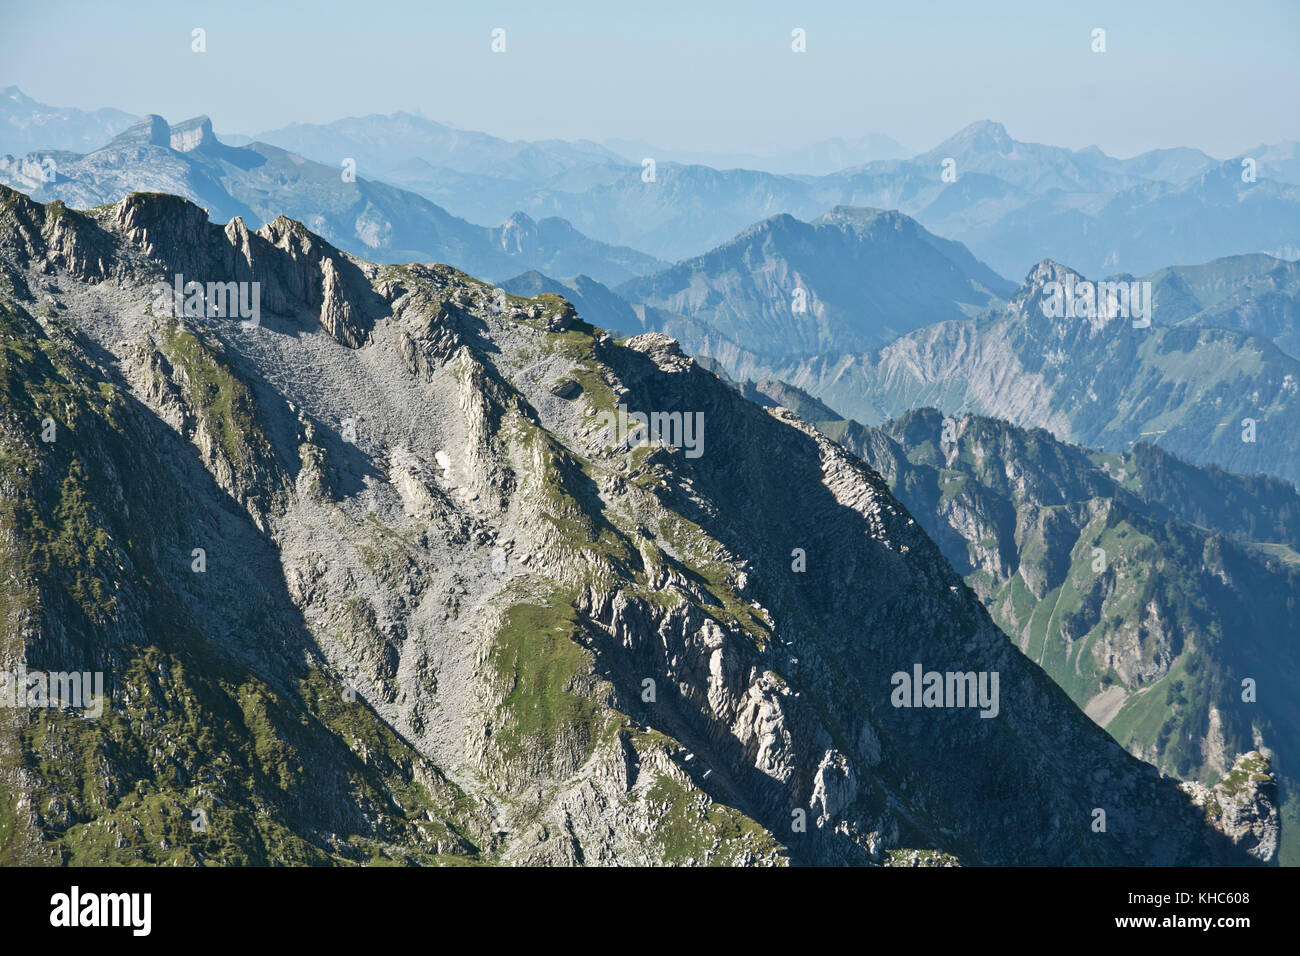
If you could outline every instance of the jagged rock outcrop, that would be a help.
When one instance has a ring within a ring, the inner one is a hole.
[[[1204,808],[1209,821],[1252,856],[1265,861],[1275,859],[1280,839],[1280,824],[1276,782],[1266,758],[1256,750],[1238,757],[1224,779],[1211,788],[1196,782],[1188,782],[1182,785],[1196,805]]]

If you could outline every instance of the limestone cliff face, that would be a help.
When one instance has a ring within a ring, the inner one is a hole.
[[[1227,834],[1233,842],[1258,859],[1266,861],[1275,859],[1280,841],[1280,827],[1276,780],[1265,757],[1256,750],[1239,756],[1223,780],[1210,789],[1197,782],[1184,783],[1183,788],[1197,805],[1205,809],[1207,819],[1218,829]]]
[[[9,607],[24,609],[4,648],[4,664],[103,668],[110,681],[109,724],[50,710],[27,712],[1,739],[19,780],[13,853],[76,861],[444,862],[448,857],[515,864],[1046,863],[1250,863],[1256,859],[1210,826],[1188,796],[1116,745],[1011,644],[878,474],[786,410],[766,410],[738,395],[657,333],[617,343],[557,297],[514,298],[447,266],[381,267],[343,255],[296,223],[278,219],[257,232],[208,225],[201,210],[168,196],[135,196],[85,215],[50,209],[5,192],[0,247],[4,271],[6,562]],[[891,677],[914,668],[999,674],[996,715],[965,707],[897,707]],[[179,272],[199,283],[259,282],[262,321],[165,314],[150,288]],[[612,441],[599,416],[619,408],[700,423],[693,446],[671,432],[650,443]],[[38,439],[46,416],[66,427],[52,446]],[[210,812],[202,835],[187,825],[195,807]],[[1092,831],[1096,807],[1107,809],[1108,831]]]

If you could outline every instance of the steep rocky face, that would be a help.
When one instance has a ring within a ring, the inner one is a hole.
[[[172,149],[179,152],[187,152],[204,147],[211,148],[220,145],[215,135],[211,121],[207,116],[200,116],[169,127],[167,145]]]
[[[1042,666],[1094,720],[1137,756],[1183,778],[1213,783],[1229,774],[1237,754],[1267,745],[1291,800],[1300,752],[1294,696],[1284,691],[1300,676],[1295,618],[1300,542],[1300,497],[1290,484],[1195,467],[1147,445],[1125,455],[1092,452],[1057,441],[1048,434],[974,416],[952,419],[926,408],[873,430],[851,422],[821,421],[820,426],[877,468],[1024,654]],[[1253,689],[1263,681],[1278,692],[1259,696]]]
[[[158,114],[148,114],[113,139],[114,144],[124,145],[131,144],[170,147],[172,143],[171,131],[166,121]]]
[[[1197,782],[1184,783],[1183,787],[1197,805],[1205,809],[1207,818],[1214,826],[1227,834],[1233,842],[1258,859],[1269,860],[1276,856],[1280,840],[1280,827],[1275,783],[1268,762],[1259,752],[1252,751],[1239,757],[1223,780],[1211,789]]]
[[[3,496],[4,668],[103,671],[108,696],[102,720],[63,706],[5,709],[0,827],[6,859],[301,862],[710,863],[1243,863],[1256,859],[1213,828],[1187,794],[1123,751],[1010,643],[877,473],[790,413],[750,403],[657,334],[616,343],[556,297],[515,298],[445,266],[382,267],[344,255],[297,224],[280,219],[255,232],[211,225],[188,202],[146,194],[85,214],[0,193],[4,323]],[[198,283],[260,283],[261,321],[171,311],[154,287],[178,272]],[[995,695],[979,708],[898,694],[898,676],[964,671]],[[646,413],[659,441],[608,432],[620,409]]]

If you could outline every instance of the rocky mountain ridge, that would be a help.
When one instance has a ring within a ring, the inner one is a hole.
[[[749,403],[657,334],[616,343],[552,295],[520,300],[446,266],[384,266],[353,258],[291,220],[217,226],[185,199],[141,193],[85,214],[0,191],[0,255],[3,313],[4,665],[104,671],[111,695],[103,724],[63,707],[5,711],[1,826],[6,860],[191,862],[820,863],[1062,863],[1255,862],[1173,784],[1122,751],[1014,648],[875,472],[790,413]],[[890,675],[914,667],[1000,672],[1001,700],[994,720],[966,708],[900,709],[890,703]],[[611,446],[597,415],[618,407],[704,415],[704,454],[690,458],[671,442]],[[157,289],[179,274],[196,283],[259,283],[261,321],[171,313]]]
[[[1290,483],[1199,468],[1146,444],[1124,454],[1098,453],[1062,443],[1047,433],[977,416],[948,417],[924,408],[873,429],[845,419],[804,392],[777,380],[732,384],[759,404],[789,406],[879,471],[1023,653],[1044,668],[1086,713],[1134,754],[1202,790],[1226,780],[1245,753],[1261,749],[1271,787],[1275,772],[1280,792],[1264,790],[1256,850],[1295,863],[1296,810],[1297,722],[1288,688],[1300,679],[1300,664],[1293,654],[1295,597],[1300,591],[1300,496]],[[1254,690],[1261,679],[1273,689],[1262,698]]]

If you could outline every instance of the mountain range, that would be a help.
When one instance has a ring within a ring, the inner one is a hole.
[[[726,343],[715,355],[733,378],[780,378],[864,424],[878,424],[917,408],[934,405],[949,414],[975,413],[1048,430],[1060,438],[1102,450],[1120,451],[1140,442],[1152,443],[1197,463],[1213,463],[1244,474],[1264,473],[1300,482],[1299,362],[1267,339],[1239,331],[1191,325],[1136,327],[1113,306],[1089,316],[1052,316],[1052,285],[1084,282],[1077,272],[1047,260],[1034,269],[1007,305],[971,320],[946,321],[905,334],[877,351],[831,354],[773,362]]]
[[[1280,690],[1300,681],[1296,605],[1300,590],[1300,496],[1292,484],[1193,466],[1154,446],[1140,445],[1125,453],[1098,453],[1057,441],[1048,433],[977,416],[949,420],[947,442],[943,415],[924,408],[872,430],[847,421],[820,424],[881,474],[1027,657],[1042,666],[1085,712],[1131,752],[1181,779],[1214,784],[1230,774],[1237,754],[1267,746],[1283,786],[1282,863],[1300,863],[1300,716],[1291,693],[1244,693],[1246,681]]]
[[[932,149],[911,157],[885,142],[858,148],[830,145],[814,148],[826,161],[765,163],[752,157],[660,150],[647,143],[514,144],[498,141],[495,164],[467,148],[459,155],[411,134],[409,115],[396,114],[264,133],[259,137],[311,157],[335,162],[364,148],[361,140],[393,144],[393,152],[375,159],[380,177],[423,194],[465,217],[496,222],[515,210],[564,218],[592,237],[677,261],[717,246],[752,223],[781,213],[812,220],[834,206],[888,207],[912,216],[933,232],[960,241],[1002,275],[1021,275],[1044,256],[1071,263],[1085,272],[1149,272],[1173,263],[1192,263],[1230,255],[1263,252],[1290,259],[1299,257],[1300,168],[1294,143],[1263,144],[1225,161],[1188,147],[1153,150],[1128,159],[1113,158],[1094,146],[1076,150],[1016,140],[998,122],[976,121]],[[548,161],[521,166],[513,158],[524,148],[549,150]],[[644,158],[655,159],[654,180],[645,181]],[[1242,162],[1254,160],[1254,181],[1245,182]],[[478,143],[483,134],[460,133],[457,142]],[[943,177],[950,160],[952,181]]]
[[[1050,315],[1048,288],[1086,281],[1078,272],[1047,260],[1034,269],[1017,292],[959,244],[939,239],[901,213],[839,208],[810,224],[783,215],[757,224],[717,249],[654,275],[610,289],[585,276],[565,283],[540,275],[507,281],[510,291],[552,292],[566,297],[622,335],[654,330],[672,335],[697,357],[709,357],[734,378],[788,381],[861,422],[876,425],[928,404],[958,415],[972,411],[1021,425],[1046,428],[1064,439],[1111,451],[1150,442],[1196,462],[1217,464],[1235,471],[1299,479],[1295,394],[1300,375],[1300,295],[1296,263],[1259,254],[1106,279],[1137,290],[1151,328],[1135,328],[1133,314]],[[800,289],[807,312],[794,308]]]
[[[646,157],[687,165],[702,165],[720,169],[744,168],[779,174],[817,176],[876,161],[906,158],[911,152],[891,137],[878,133],[868,133],[863,135],[847,137],[834,137],[798,147],[781,146],[761,151],[728,151],[670,148],[639,140],[607,140],[603,145],[619,154],[626,162],[639,166]]]
[[[1166,779],[1117,744],[1009,639],[880,476],[792,413],[752,403],[656,332],[617,343],[554,295],[500,298],[493,287],[445,265],[381,265],[354,257],[285,217],[250,231],[238,217],[222,227],[184,198],[139,193],[83,213],[0,188],[0,457],[4,664],[33,670],[102,672],[109,686],[102,720],[61,705],[5,709],[0,736],[0,852],[5,862],[142,863],[510,862],[515,863],[1250,863],[1269,859],[1277,791],[1264,754],[1243,754],[1214,788]],[[201,295],[178,314],[167,288],[177,274],[199,284],[258,283],[259,320],[239,322]],[[898,676],[970,672],[982,690],[981,707],[911,705]],[[619,407],[699,417],[695,444],[606,428]]]
[[[124,111],[108,108],[91,111],[48,106],[32,99],[14,85],[0,91],[0,152],[8,152],[20,155],[37,150],[88,152],[98,148],[137,122],[137,117]]]
[[[479,223],[500,223],[519,212],[537,220],[560,218],[597,243],[640,251],[649,264],[624,251],[614,253],[611,268],[549,268],[565,279],[581,271],[605,283],[616,283],[715,248],[755,223],[783,213],[808,222],[839,206],[893,209],[909,215],[934,234],[960,242],[1001,276],[1021,276],[1046,256],[1090,274],[1143,273],[1237,255],[1267,254],[1290,261],[1300,257],[1300,168],[1295,142],[1260,144],[1238,156],[1218,159],[1191,147],[1161,148],[1122,160],[1096,148],[1072,149],[1016,140],[1002,125],[985,119],[971,124],[933,148],[907,159],[899,146],[876,134],[784,151],[784,159],[665,150],[639,142],[515,141],[451,127],[406,112],[344,119],[325,124],[297,124],[249,137],[225,136],[228,145],[271,144],[334,172],[348,159],[374,190],[380,181],[429,199],[443,215]],[[10,87],[7,126],[0,124],[0,149],[13,153],[3,180],[16,188],[36,189],[40,164],[60,151],[86,152],[104,144],[121,119],[115,110],[99,121],[36,103]],[[401,248],[437,256],[437,237],[404,236],[400,217],[381,200],[372,200],[380,211],[361,222],[310,222],[311,209],[283,207],[346,247],[353,232],[361,254],[399,261]],[[499,279],[543,265],[544,255],[509,272],[487,255],[454,262]],[[43,197],[84,202],[55,192]],[[15,176],[15,167],[28,169],[27,180]],[[389,223],[396,235],[381,235]]]
[[[1300,797],[1295,600],[1300,591],[1300,231],[1297,144],[1263,145],[1226,161],[1183,147],[1126,158],[1019,141],[986,120],[915,156],[876,134],[740,159],[620,141],[509,141],[399,112],[218,138],[209,121],[46,108],[11,87],[0,103],[0,191],[0,670],[99,672],[110,686],[102,722],[56,699],[43,709],[0,708],[0,862],[966,864],[1300,863]],[[975,676],[968,708],[922,703],[922,675]],[[229,283],[261,304],[243,324],[210,304]],[[1091,275],[1129,294],[1060,311]],[[200,282],[186,309],[158,290]],[[650,440],[622,429],[642,411]]]
[[[1142,278],[1153,283],[1153,311],[1163,324],[1196,326],[1234,330],[1269,339],[1292,358],[1300,358],[1300,263],[1263,255],[1232,257],[1196,265],[1166,267]]]
[[[538,222],[521,213],[495,228],[478,226],[452,215],[422,197],[358,175],[349,178],[347,168],[325,166],[261,142],[235,148],[220,141],[206,116],[173,125],[152,115],[117,136],[110,144],[85,155],[59,151],[30,153],[20,158],[0,157],[0,179],[38,195],[85,207],[114,203],[132,191],[156,191],[184,195],[205,207],[214,221],[224,222],[236,216],[258,226],[285,211],[296,215],[343,248],[391,261],[432,260],[456,262],[482,275],[504,278],[529,267],[564,274],[586,272],[611,283],[658,268],[664,264],[632,249],[607,246],[583,236],[565,222],[549,217]]]

